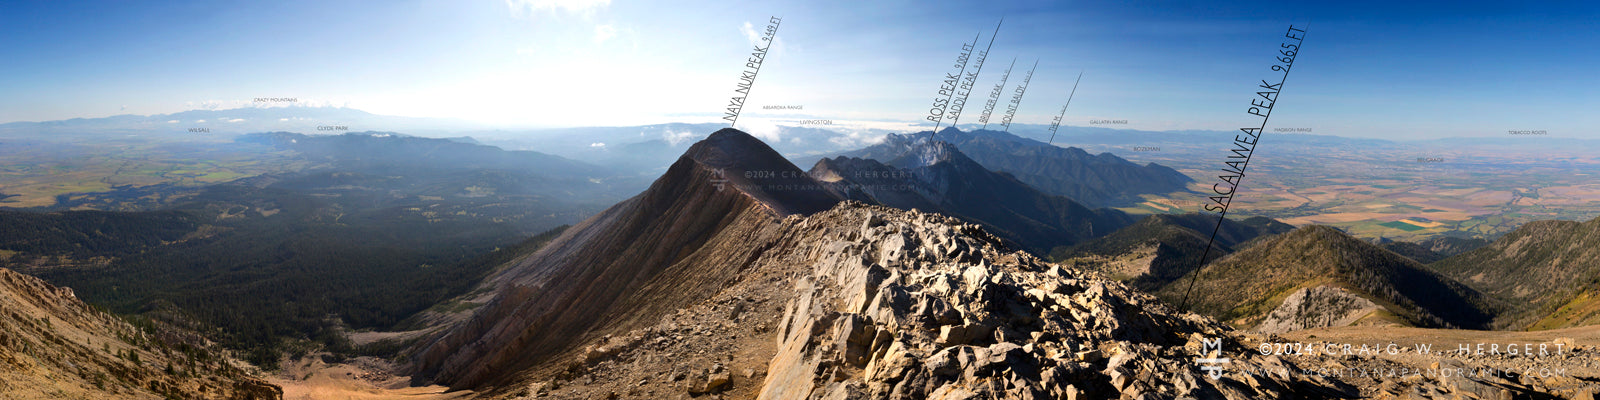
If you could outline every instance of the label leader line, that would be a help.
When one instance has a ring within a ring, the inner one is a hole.
[[[730,121],[730,128],[735,127],[740,114],[755,80],[760,70],[768,51],[773,45],[776,33],[782,21],[781,17],[772,16],[760,41],[765,42],[767,47],[755,46],[751,56],[747,62],[735,90],[738,95],[731,98],[723,119]]]
[[[1006,128],[1002,131],[1009,132],[1009,127],[1013,121],[1014,117],[1020,106],[1020,103],[1030,83],[1039,61],[1036,59],[1035,63],[1028,73],[1024,77],[1022,84],[1018,86],[1012,99],[1007,109],[1005,116],[1002,118],[1001,125]]]
[[[938,93],[945,98],[935,98],[929,111],[927,120],[936,122],[933,132],[937,131],[942,122],[948,114],[947,110],[951,104],[951,100],[961,84],[972,52],[981,36],[981,31],[976,34],[972,43],[963,43],[962,50],[959,54],[952,68],[958,68],[957,74],[945,74]]]
[[[1059,115],[1053,120],[1049,130],[1051,132],[1051,136],[1047,144],[1053,144],[1053,139],[1062,120],[1066,111],[1070,105],[1071,100],[1075,94],[1075,91],[1081,81],[1083,71],[1080,71],[1080,74],[1075,81],[1074,86],[1065,105],[1063,107]]]
[[[1274,64],[1269,68],[1274,71],[1281,71],[1283,75],[1278,83],[1272,85],[1263,79],[1258,89],[1266,89],[1255,93],[1262,99],[1253,99],[1246,113],[1261,117],[1260,126],[1252,128],[1239,128],[1245,134],[1234,137],[1232,155],[1227,156],[1230,160],[1223,163],[1229,167],[1222,170],[1230,175],[1219,175],[1220,182],[1213,185],[1213,190],[1218,196],[1209,197],[1212,203],[1205,206],[1205,211],[1219,211],[1219,217],[1201,258],[1193,273],[1180,305],[1181,310],[1186,308],[1195,283],[1205,264],[1238,186],[1241,182],[1256,147],[1277,101],[1306,35],[1306,29],[1297,29],[1291,23],[1284,37],[1295,40],[1294,44],[1280,43],[1279,56],[1275,59],[1284,65]],[[1221,184],[1229,184],[1229,189],[1225,192],[1221,190]]]
[[[1014,57],[1010,65],[1003,74],[1001,80],[990,93],[990,98],[986,103],[985,107],[979,117],[979,121],[985,123],[979,130],[986,129],[991,117],[1000,97],[1004,90],[1005,85],[1015,65],[1016,57]]]
[[[950,111],[946,114],[951,116],[952,122],[951,127],[956,127],[966,104],[975,85],[976,80],[980,73],[991,50],[1003,22],[1003,17],[997,24],[997,25],[989,43],[984,51],[979,52],[976,60],[975,71],[967,74],[961,86],[962,96],[951,104]],[[934,130],[930,135],[930,138],[936,135],[938,131],[937,124]]]

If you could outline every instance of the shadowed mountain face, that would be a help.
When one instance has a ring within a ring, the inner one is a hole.
[[[1421,326],[1451,326],[1483,329],[1501,306],[1465,285],[1427,269],[1414,261],[1352,237],[1331,227],[1313,225],[1267,239],[1210,264],[1200,272],[1190,298],[1191,309],[1240,325],[1254,326],[1299,289],[1328,285],[1335,286],[1377,304],[1400,319],[1398,323]],[[1160,289],[1157,295],[1173,303],[1181,302],[1192,276],[1185,276]]]
[[[1495,321],[1495,327],[1509,329],[1551,329],[1600,323],[1600,217],[1586,222],[1564,221],[1535,221],[1526,224],[1486,246],[1430,264],[1431,268],[1515,306]]]
[[[1490,242],[1484,239],[1478,238],[1465,238],[1441,236],[1421,241],[1419,245],[1443,257],[1450,257],[1471,251],[1488,245]]]
[[[824,211],[840,201],[800,170],[755,138],[736,130],[724,128],[692,147],[645,192],[620,203],[571,228],[536,253],[510,263],[483,284],[495,296],[469,320],[424,343],[412,364],[417,375],[456,388],[473,388],[504,383],[518,371],[554,358],[582,339],[633,328],[658,320],[663,313],[684,307],[719,290],[760,254],[762,248],[739,245],[774,240],[780,217]]]
[[[952,144],[973,160],[989,169],[1010,174],[1016,179],[1045,193],[1067,197],[1090,207],[1106,207],[1137,203],[1139,194],[1167,193],[1185,190],[1192,179],[1173,169],[1153,163],[1141,166],[1109,153],[1092,155],[1078,148],[1064,148],[998,131],[981,130],[966,132],[947,127],[934,138]],[[883,143],[843,154],[843,156],[877,160],[889,166],[907,168],[922,164],[913,155],[919,142],[929,137],[928,131],[914,134],[889,134]]]
[[[1435,252],[1423,245],[1415,243],[1402,241],[1391,241],[1378,244],[1377,245],[1382,248],[1401,255],[1416,261],[1422,264],[1429,264],[1440,260],[1447,257]]]
[[[1068,245],[1111,232],[1132,222],[1131,218],[1119,211],[1108,209],[1093,210],[1066,197],[1045,194],[1007,174],[992,172],[966,156],[953,145],[924,138],[907,147],[887,165],[870,159],[840,157],[820,160],[809,173],[841,197],[908,210],[915,209],[933,211],[979,223],[988,230],[1038,254],[1044,254],[1054,247]]]
[[[1148,216],[1136,223],[1105,236],[1067,248],[1058,248],[1052,252],[1052,258],[1099,270],[1147,291],[1156,291],[1192,271],[1206,257],[1206,262],[1213,262],[1258,238],[1292,231],[1293,226],[1266,217],[1254,217],[1241,220],[1224,219],[1219,228],[1217,215],[1191,213],[1178,215],[1161,214]],[[1216,231],[1216,240],[1209,255],[1204,254],[1212,231]]]

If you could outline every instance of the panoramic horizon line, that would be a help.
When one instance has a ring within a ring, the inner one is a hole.
[[[418,129],[432,131],[444,130],[460,132],[481,131],[518,130],[533,131],[590,128],[628,128],[678,124],[691,125],[721,125],[717,122],[696,122],[680,120],[645,124],[615,125],[525,125],[495,124],[457,117],[426,117],[380,114],[345,105],[316,105],[290,104],[279,105],[249,106],[225,109],[194,109],[162,114],[121,114],[99,117],[78,117],[56,120],[25,120],[0,122],[0,127],[23,124],[42,124],[55,122],[82,121],[132,117],[152,118],[195,112],[207,112],[222,113],[236,111],[256,111],[282,109],[344,110],[362,113],[376,117],[427,120],[478,125],[449,128],[435,127]],[[1456,139],[1478,139],[1503,137],[1498,135],[1487,135],[1471,136],[1455,135],[1426,138],[1386,138],[1297,131],[1268,131],[1276,135],[1323,136],[1350,139],[1380,140],[1391,142],[1417,142]],[[1070,124],[1064,123],[1060,126],[1084,129],[1100,129],[1116,131],[1186,134],[1222,132],[1232,132],[1226,129],[1187,128],[1158,130]],[[836,121],[855,122],[916,124],[916,120],[878,119],[833,120]],[[839,131],[847,129],[836,129],[830,126],[818,126],[801,123],[793,124],[773,123],[774,126]],[[877,130],[909,134],[931,132],[926,129],[911,128],[901,129],[861,127],[865,130]],[[1579,136],[1543,135],[1548,138],[1595,141],[1600,138],[1588,138]],[[1049,123],[1030,123],[1016,122],[1018,127],[1049,127]],[[954,128],[968,132],[988,129],[972,127],[970,123],[967,129],[961,129],[958,125],[943,128]],[[365,131],[394,131],[393,127]],[[226,121],[204,121],[204,123],[230,123]],[[764,117],[768,120],[785,119],[781,117]],[[256,132],[272,132],[272,130],[262,130]],[[289,121],[266,121],[271,122],[293,122]]]

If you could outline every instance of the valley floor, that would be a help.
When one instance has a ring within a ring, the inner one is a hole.
[[[285,362],[281,371],[267,381],[282,388],[284,400],[317,400],[326,399],[359,400],[394,399],[425,400],[442,400],[463,399],[474,394],[470,391],[446,392],[449,388],[442,386],[409,387],[409,378],[391,374],[392,366],[385,361],[368,357],[353,358],[339,363],[325,363],[319,357],[311,356],[297,361]]]

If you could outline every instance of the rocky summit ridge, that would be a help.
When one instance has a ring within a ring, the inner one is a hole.
[[[735,280],[712,295],[646,325],[597,337],[563,361],[519,375],[518,384],[485,391],[487,398],[985,399],[992,398],[1053,399],[1213,399],[1368,398],[1454,398],[1468,392],[1479,398],[1536,392],[1581,395],[1593,381],[1579,378],[1387,376],[1346,376],[1344,370],[1425,370],[1432,363],[1467,368],[1479,360],[1457,357],[1393,360],[1374,357],[1264,354],[1259,350],[1285,339],[1235,330],[1208,317],[1181,311],[1124,284],[1045,262],[1025,252],[1011,250],[979,226],[937,214],[901,210],[847,201],[826,212],[784,218],[775,230],[782,233],[748,245],[767,248]],[[1594,353],[1566,353],[1566,363]],[[1592,379],[1595,369],[1572,370]],[[1216,379],[1204,366],[1219,366]]]
[[[841,200],[817,212],[790,212],[793,192],[718,191],[705,186],[721,175],[707,173],[715,168],[750,170],[765,160],[741,160],[736,153],[702,158],[693,150],[649,190],[570,229],[541,250],[503,267],[485,285],[490,300],[465,322],[445,328],[410,353],[416,378],[474,390],[477,398],[507,399],[556,398],[960,399],[1395,398],[1402,395],[1444,399],[1470,392],[1478,398],[1538,392],[1577,396],[1597,375],[1593,369],[1573,370],[1583,378],[1459,378],[1332,375],[1329,369],[1423,367],[1380,358],[1288,356],[1257,351],[1276,337],[1237,331],[1206,316],[1176,310],[1153,296],[1085,271],[1061,267],[1014,248],[977,224],[939,214]],[[729,144],[748,142],[731,130]]]

